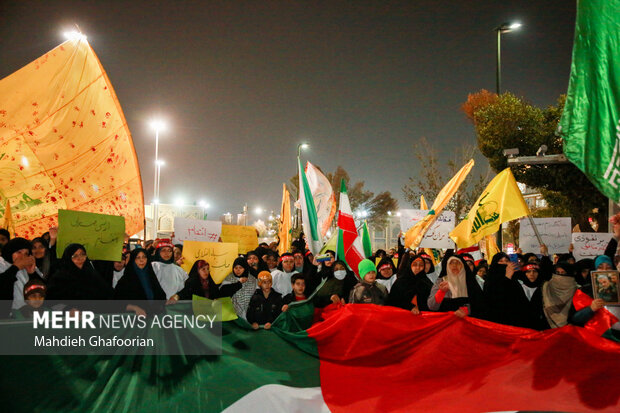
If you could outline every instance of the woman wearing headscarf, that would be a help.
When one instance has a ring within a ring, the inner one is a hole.
[[[514,263],[510,262],[507,255],[503,253],[498,253],[493,258],[484,287],[485,296],[489,305],[489,311],[488,318],[492,321],[507,325],[543,330],[549,327],[543,312],[542,301],[542,292],[541,285],[544,280],[540,273],[540,268],[538,264],[530,262],[523,267],[521,271],[517,271]]]
[[[415,255],[409,260],[410,264],[408,269],[403,269],[403,274],[393,284],[388,297],[387,305],[401,308],[407,310],[413,310],[416,314],[420,311],[428,311],[428,306],[426,302],[433,284],[426,276],[425,269],[425,261],[421,256]]]
[[[553,274],[550,280],[544,283],[542,288],[543,306],[544,313],[548,323],[551,328],[557,328],[562,327],[568,324],[568,318],[572,302],[573,296],[578,286],[573,273],[573,267],[569,264],[565,262],[560,262],[555,265]]]
[[[174,260],[174,246],[169,240],[163,240],[158,243],[152,265],[154,271],[160,284],[166,295],[166,298],[169,298],[183,288],[188,277],[188,274],[178,264],[177,266]]]
[[[42,237],[37,237],[32,240],[32,249],[33,255],[36,261],[36,265],[42,276],[46,281],[56,270],[57,265],[56,250],[54,246],[53,250],[48,246],[48,242]]]
[[[113,290],[96,271],[88,258],[86,249],[82,244],[73,243],[66,247],[59,263],[59,269],[53,274],[48,283],[48,289],[46,299],[51,301],[56,300],[107,300],[113,298]]]
[[[599,313],[607,314],[610,310],[605,308],[605,301],[600,298],[594,299],[593,287],[590,282],[577,289],[572,299],[572,303],[568,318],[569,323],[579,326],[587,326],[588,323],[602,323],[601,318],[605,318]],[[613,263],[611,258],[607,255],[599,255],[594,262],[595,270],[609,270],[613,269]],[[617,318],[620,314],[617,314],[617,307],[609,307]]]
[[[245,320],[248,307],[251,299],[258,287],[258,282],[257,278],[250,274],[248,265],[246,259],[242,257],[237,257],[233,263],[233,270],[222,282],[222,287],[229,284],[238,284],[242,287],[232,295],[232,301],[236,314]]]
[[[578,285],[581,286],[591,284],[590,272],[595,269],[595,263],[594,259],[583,259],[576,262],[574,269],[575,269],[575,279]]]
[[[465,306],[468,308],[468,314],[477,318],[484,318],[486,314],[486,304],[484,300],[482,292],[475,278],[462,258],[455,255],[451,255],[445,261],[445,265],[442,265],[442,272],[445,268],[446,275],[439,278],[432,288],[427,303],[430,311],[456,311]]]
[[[322,268],[320,272],[321,278],[319,286],[314,297],[313,302],[315,309],[323,308],[332,303],[340,302],[341,299],[348,298],[345,294],[345,281],[348,273],[346,263],[340,260],[338,260],[333,262],[333,264]]]
[[[389,294],[391,289],[397,278],[396,273],[396,268],[394,264],[392,259],[386,256],[387,257],[382,258],[377,265],[377,273],[376,282],[385,286]]]
[[[17,309],[21,307],[25,304],[23,296],[23,287],[28,281],[36,279],[42,279],[42,275],[36,267],[36,262],[32,254],[32,244],[28,240],[18,237],[10,240],[2,249],[2,258],[0,261],[0,300],[8,302],[12,301],[11,309]],[[10,310],[8,305],[0,310],[0,318],[9,315]]]
[[[125,267],[123,275],[118,282],[115,288],[115,299],[120,300],[139,300],[143,301],[150,300],[166,300],[166,295],[162,287],[159,282],[149,258],[147,251],[141,248],[132,251],[129,256],[129,261]]]
[[[437,269],[436,269],[434,264],[433,259],[430,255],[422,251],[419,255],[424,259],[425,263],[425,271],[426,275],[432,283],[433,284],[435,283],[439,275]]]
[[[193,295],[210,299],[214,299],[222,297],[230,297],[240,290],[242,283],[247,282],[240,277],[239,282],[229,284],[217,285],[211,276],[209,263],[204,260],[197,260],[190,270],[189,276],[183,289],[178,292],[171,297],[171,301],[184,300],[191,300]]]

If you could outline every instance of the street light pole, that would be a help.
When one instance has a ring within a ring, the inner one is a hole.
[[[305,143],[302,143],[298,144],[297,151],[298,156],[297,157],[297,165],[301,164],[300,163],[300,160],[301,150],[309,148],[309,144],[304,142]],[[294,225],[295,229],[299,228],[301,219],[300,218],[301,211],[299,208],[295,208],[295,223]],[[298,199],[299,199],[301,188],[298,188],[297,200]],[[298,173],[300,172],[299,170]]]
[[[501,34],[510,32],[521,27],[521,23],[503,23],[495,28],[496,33],[497,37],[496,62],[496,93],[500,96],[501,90]]]
[[[158,206],[160,201],[159,198],[159,189],[160,175],[161,163],[158,157],[158,150],[159,132],[163,130],[165,126],[161,120],[155,120],[151,122],[151,126],[155,131],[155,158],[154,189],[153,212],[153,239],[157,238],[158,228]]]

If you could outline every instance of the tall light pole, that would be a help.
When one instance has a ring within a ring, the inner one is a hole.
[[[158,217],[159,193],[160,169],[162,165],[163,161],[160,163],[158,156],[158,148],[159,132],[165,130],[165,125],[163,121],[159,120],[153,120],[150,124],[151,128],[155,130],[155,164],[154,187],[153,215],[153,239],[157,238],[158,226]]]
[[[510,32],[517,29],[521,27],[521,23],[516,22],[512,23],[503,23],[494,29],[496,31],[497,39],[496,62],[496,93],[499,95],[501,92],[501,34]]]
[[[297,151],[298,156],[297,157],[297,161],[298,166],[300,164],[300,160],[301,150],[309,148],[310,145],[306,142],[298,144]],[[297,228],[301,225],[300,222],[300,217],[301,211],[299,208],[295,208],[295,220],[294,227]],[[301,188],[298,188],[297,200],[298,199],[299,199]]]

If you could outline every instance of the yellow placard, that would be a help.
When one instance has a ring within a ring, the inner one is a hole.
[[[209,264],[211,276],[216,284],[220,284],[228,274],[232,272],[233,263],[238,255],[238,247],[236,243],[222,243],[191,241],[184,241],[182,256],[184,260],[182,267],[188,274],[196,260],[206,260]]]
[[[258,238],[256,230],[253,226],[223,225],[222,226],[221,240],[225,243],[238,243],[238,253],[243,254],[256,249],[258,246]]]
[[[378,266],[379,262],[383,259],[379,257],[375,257],[375,266]],[[399,266],[398,265],[398,259],[396,258],[392,258],[392,261],[395,267]]]

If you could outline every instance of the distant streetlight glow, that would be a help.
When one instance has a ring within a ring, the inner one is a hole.
[[[25,168],[29,167],[29,163],[28,159],[24,156],[22,156],[21,161],[22,166],[27,167]]]
[[[185,204],[185,200],[181,197],[177,197],[174,201],[174,205],[177,206],[184,206]]]
[[[67,31],[63,33],[63,36],[68,40],[81,40],[86,39],[86,36],[83,34],[75,30],[71,31]]]
[[[256,215],[261,215],[263,211],[263,209],[259,207],[256,207],[254,211]]]
[[[157,205],[158,203],[159,205],[159,199],[153,199],[153,204]]]
[[[160,159],[161,160],[157,160],[156,162],[156,165],[160,167],[165,165],[165,161]]]
[[[206,201],[202,200],[200,200],[198,204],[199,204],[199,206],[205,209],[209,208],[210,206]]]
[[[520,28],[522,25],[521,23],[517,22],[513,23],[509,26],[509,30],[510,29],[512,30]]]
[[[302,148],[303,150],[307,149],[311,146],[309,144],[304,142],[298,145],[298,151],[297,149],[298,155],[298,159],[300,156]]]
[[[149,124],[152,129],[157,132],[162,132],[166,130],[166,124],[163,120],[159,119],[152,119]]]

